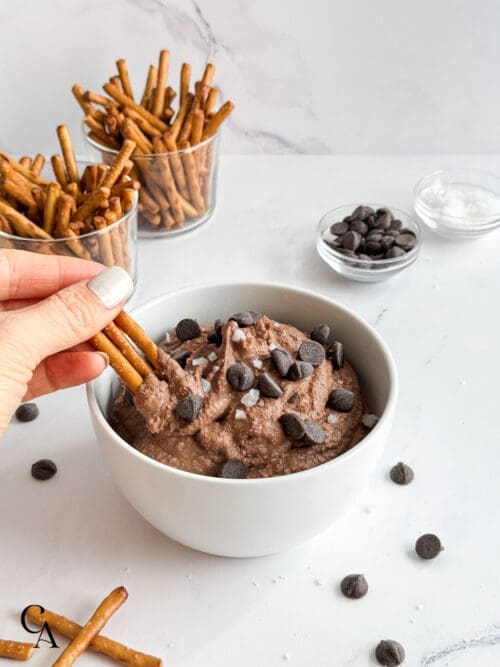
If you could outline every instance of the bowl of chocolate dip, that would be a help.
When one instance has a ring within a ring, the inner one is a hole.
[[[102,453],[122,494],[145,519],[169,537],[192,548],[212,554],[235,557],[259,556],[279,552],[300,544],[324,532],[359,498],[381,455],[390,431],[397,398],[397,372],[391,353],[377,332],[349,309],[328,298],[298,287],[263,284],[218,283],[191,287],[162,296],[133,311],[134,318],[160,346],[157,374],[148,376],[134,396],[122,387],[110,368],[86,388],[93,425]]]

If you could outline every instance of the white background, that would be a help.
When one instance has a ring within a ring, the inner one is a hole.
[[[79,131],[80,112],[69,90],[77,80],[86,88],[98,89],[113,72],[117,57],[127,58],[136,90],[142,90],[148,64],[156,60],[160,48],[170,48],[173,58],[170,82],[177,83],[180,62],[188,59],[198,73],[209,58],[218,66],[216,81],[237,106],[224,135],[224,149],[233,152],[500,152],[500,88],[498,84],[500,5],[496,0],[376,0],[105,0],[0,0],[0,74],[2,97],[0,108],[0,146],[9,152],[55,152],[55,126],[67,122],[78,139],[77,150],[83,152]]]

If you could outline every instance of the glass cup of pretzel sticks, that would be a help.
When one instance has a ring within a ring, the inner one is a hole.
[[[69,176],[62,156],[53,156],[52,162],[56,178],[42,170],[45,162],[41,155],[32,160],[27,157],[17,161],[0,151],[0,247],[37,252],[42,254],[74,256],[84,259],[97,261],[107,266],[119,265],[127,270],[136,285],[137,275],[137,216],[138,194],[127,172],[127,168],[121,169],[119,179],[109,188],[103,183],[107,175],[111,175],[112,168],[105,165],[73,160]]]
[[[191,66],[183,62],[180,73],[179,99],[176,111],[173,104],[177,93],[166,83],[171,53],[164,49],[159,55],[158,66],[150,65],[141,99],[135,98],[129,78],[126,62],[122,59],[117,61],[118,75],[113,76],[103,86],[104,94],[86,91],[77,83],[71,90],[84,113],[83,126],[85,139],[106,164],[111,161],[126,139],[132,140],[137,144],[132,159],[134,166],[131,176],[141,184],[138,209],[138,223],[141,236],[167,237],[187,232],[209,220],[215,211],[220,130],[222,124],[235,107],[229,100],[216,109],[218,89],[212,86],[215,70],[214,64],[208,63],[201,77],[190,92]]]

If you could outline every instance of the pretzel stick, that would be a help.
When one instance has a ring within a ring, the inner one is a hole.
[[[153,138],[161,136],[161,131],[154,127],[145,119],[132,109],[127,107],[124,111],[124,115],[129,118],[133,120],[142,131],[144,133],[148,135]]]
[[[79,236],[72,230],[68,227],[67,235],[68,239],[66,242],[66,246],[71,250],[73,254],[83,259],[91,260],[92,258],[91,253],[87,250],[83,244],[79,239]]]
[[[191,75],[191,66],[187,63],[183,63],[181,67],[180,80],[180,106],[183,103],[189,90],[190,79]]]
[[[131,180],[123,182],[114,185],[111,189],[111,196],[121,196],[128,190],[139,190],[141,186],[140,185],[139,181],[135,180]]]
[[[193,204],[196,209],[198,214],[202,214],[204,210],[204,204],[201,192],[200,184],[196,169],[195,159],[192,150],[189,150],[190,146],[187,141],[178,146],[184,151],[182,158],[184,163],[191,203]]]
[[[34,644],[20,642],[9,640],[4,640],[0,639],[0,657],[23,661],[28,660],[32,655],[34,648]]]
[[[234,105],[231,101],[227,101],[209,121],[206,125],[202,136],[202,140],[204,140],[215,134],[222,123],[230,114],[234,110]]]
[[[175,222],[181,225],[184,222],[185,218],[180,202],[174,179],[172,173],[168,156],[164,155],[157,157],[156,162],[160,171],[156,173],[161,177],[155,179],[158,185],[163,185],[165,189],[168,200]],[[161,153],[165,153],[165,146],[160,139],[154,139],[154,146],[156,152]]]
[[[72,640],[55,662],[53,663],[53,667],[70,667],[80,655],[84,652],[91,642],[99,633],[109,619],[123,604],[127,600],[128,594],[124,587],[119,587],[112,591],[98,607],[92,616],[82,629]]]
[[[171,155],[169,156],[175,180],[180,194],[185,198],[189,197],[189,194],[181,158],[177,153],[178,149],[175,139],[168,133],[164,133],[164,141],[167,149]]]
[[[165,90],[170,58],[170,52],[167,50],[161,50],[159,57],[159,61],[157,82],[153,98],[151,111],[154,116],[159,117],[164,109],[165,95]]]
[[[13,226],[17,235],[48,240],[52,240],[52,236],[39,227],[0,198],[0,214],[5,214]]]
[[[89,216],[93,214],[96,209],[102,207],[110,196],[110,189],[107,187],[100,187],[100,188],[91,193],[72,215],[72,220],[84,220]]]
[[[150,360],[154,367],[157,367],[158,361],[158,350],[157,346],[140,326],[126,312],[122,310],[115,319],[115,323],[119,326],[146,356]]]
[[[64,238],[69,235],[69,226],[72,202],[72,198],[68,195],[63,193],[59,195],[56,206],[56,218],[55,237]]]
[[[115,263],[111,241],[109,233],[110,232],[104,231],[99,235],[99,244],[101,251],[102,262],[107,266],[113,266]],[[100,231],[107,230],[107,223],[104,217],[100,216],[94,216],[93,223],[96,229]]]
[[[154,65],[150,65],[148,71],[145,87],[143,93],[140,104],[146,109],[152,93],[156,85],[157,77],[157,69]]]
[[[133,189],[128,187],[123,190],[122,197],[122,205],[124,213],[128,213],[132,208],[136,200],[136,195]]]
[[[28,207],[37,207],[31,191],[31,185],[16,172],[8,162],[2,162],[0,165],[0,173],[3,175],[4,179],[2,184],[5,191],[18,202]]]
[[[183,142],[189,139],[191,131],[192,121],[195,113],[200,107],[200,99],[197,92],[195,96],[189,111],[184,120],[184,122],[180,131],[177,138],[177,142],[179,145]]]
[[[204,120],[204,115],[203,111],[198,109],[193,116],[191,130],[190,142],[192,146],[195,146],[201,142],[201,138],[203,130]]]
[[[89,131],[88,137],[97,143],[105,146],[114,150],[119,150],[120,144],[112,137],[108,135],[97,133],[93,131]]]
[[[126,138],[135,142],[137,150],[145,154],[150,154],[152,151],[152,145],[148,138],[143,133],[136,123],[131,118],[124,118],[120,126],[122,133]]]
[[[120,78],[122,88],[125,94],[129,96],[133,101],[134,97],[130,82],[128,72],[126,61],[123,59],[119,59],[116,63]]]
[[[26,179],[37,185],[47,185],[48,181],[38,176],[31,171],[25,168],[18,162],[8,154],[0,150],[0,157],[7,161],[15,171],[22,175]]]
[[[21,158],[20,157],[19,163],[25,168],[31,170],[32,164],[32,160],[30,157],[26,156],[25,156]]]
[[[53,155],[51,159],[52,168],[56,177],[56,178],[60,185],[64,188],[68,182],[66,176],[64,165],[64,161],[60,155]]]
[[[31,170],[34,174],[38,176],[41,172],[45,164],[45,158],[42,154],[37,154],[33,161],[32,165]]]
[[[32,196],[35,201],[36,205],[38,209],[43,210],[45,206],[45,193],[41,188],[37,187],[32,187],[31,192]]]
[[[96,349],[107,354],[110,360],[110,364],[122,380],[126,387],[135,393],[143,382],[143,378],[124,356],[118,348],[104,334],[99,332],[89,340]]]
[[[105,327],[103,331],[122,353],[124,356],[143,377],[153,373],[153,369],[149,365],[137,352],[128,340],[120,328],[113,322]]]
[[[124,106],[129,107],[133,109],[151,123],[153,126],[162,131],[166,130],[168,126],[162,121],[154,115],[136,103],[123,93],[115,86],[112,84],[108,83],[104,84],[103,88],[111,97]]]
[[[178,136],[185,119],[190,109],[193,102],[194,97],[192,93],[187,93],[183,102],[180,107],[177,115],[170,129],[169,135],[176,141]]]
[[[57,132],[66,167],[67,176],[69,181],[74,182],[78,182],[79,178],[78,169],[74,152],[69,131],[66,125],[61,125],[57,127]]]
[[[115,161],[111,166],[104,179],[101,187],[111,188],[115,183],[127,162],[135,149],[135,143],[127,139],[124,142],[120,151],[117,155]]]
[[[204,72],[202,79],[202,84],[204,84],[210,86],[213,80],[215,73],[215,66],[211,63],[207,63]]]
[[[121,644],[101,635],[97,635],[92,641],[89,646],[92,651],[106,655],[118,662],[127,664],[133,667],[162,667],[162,661],[152,656],[136,651]],[[46,609],[42,614],[37,606],[30,606],[26,614],[29,620],[41,627],[46,623],[54,630],[62,636],[72,639],[82,630],[82,626],[60,615]]]
[[[207,116],[212,113],[217,99],[218,91],[215,87],[211,87],[209,91],[207,97],[205,101],[204,108],[205,115]]]

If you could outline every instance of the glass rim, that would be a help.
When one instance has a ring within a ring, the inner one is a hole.
[[[137,212],[139,200],[139,194],[137,190],[134,190],[134,201],[131,209],[119,218],[118,220],[102,229],[92,231],[77,235],[73,237],[67,237],[46,239],[20,236],[11,234],[0,229],[0,237],[19,242],[35,243],[49,245],[69,243],[74,242],[94,236],[104,235],[118,226]],[[98,163],[87,162],[90,164],[96,164]],[[76,161],[80,163],[85,161]]]
[[[213,142],[220,137],[221,127],[219,127],[215,133],[206,139],[193,146],[188,147],[190,148],[179,149],[175,151],[167,151],[159,153],[146,153],[144,154],[132,155],[131,159],[136,160],[167,156],[182,155],[192,153]],[[114,149],[106,146],[89,137],[84,121],[82,121],[81,124],[83,134],[85,139],[92,147],[101,152],[105,152],[109,154],[116,155],[119,153],[119,149]]]

